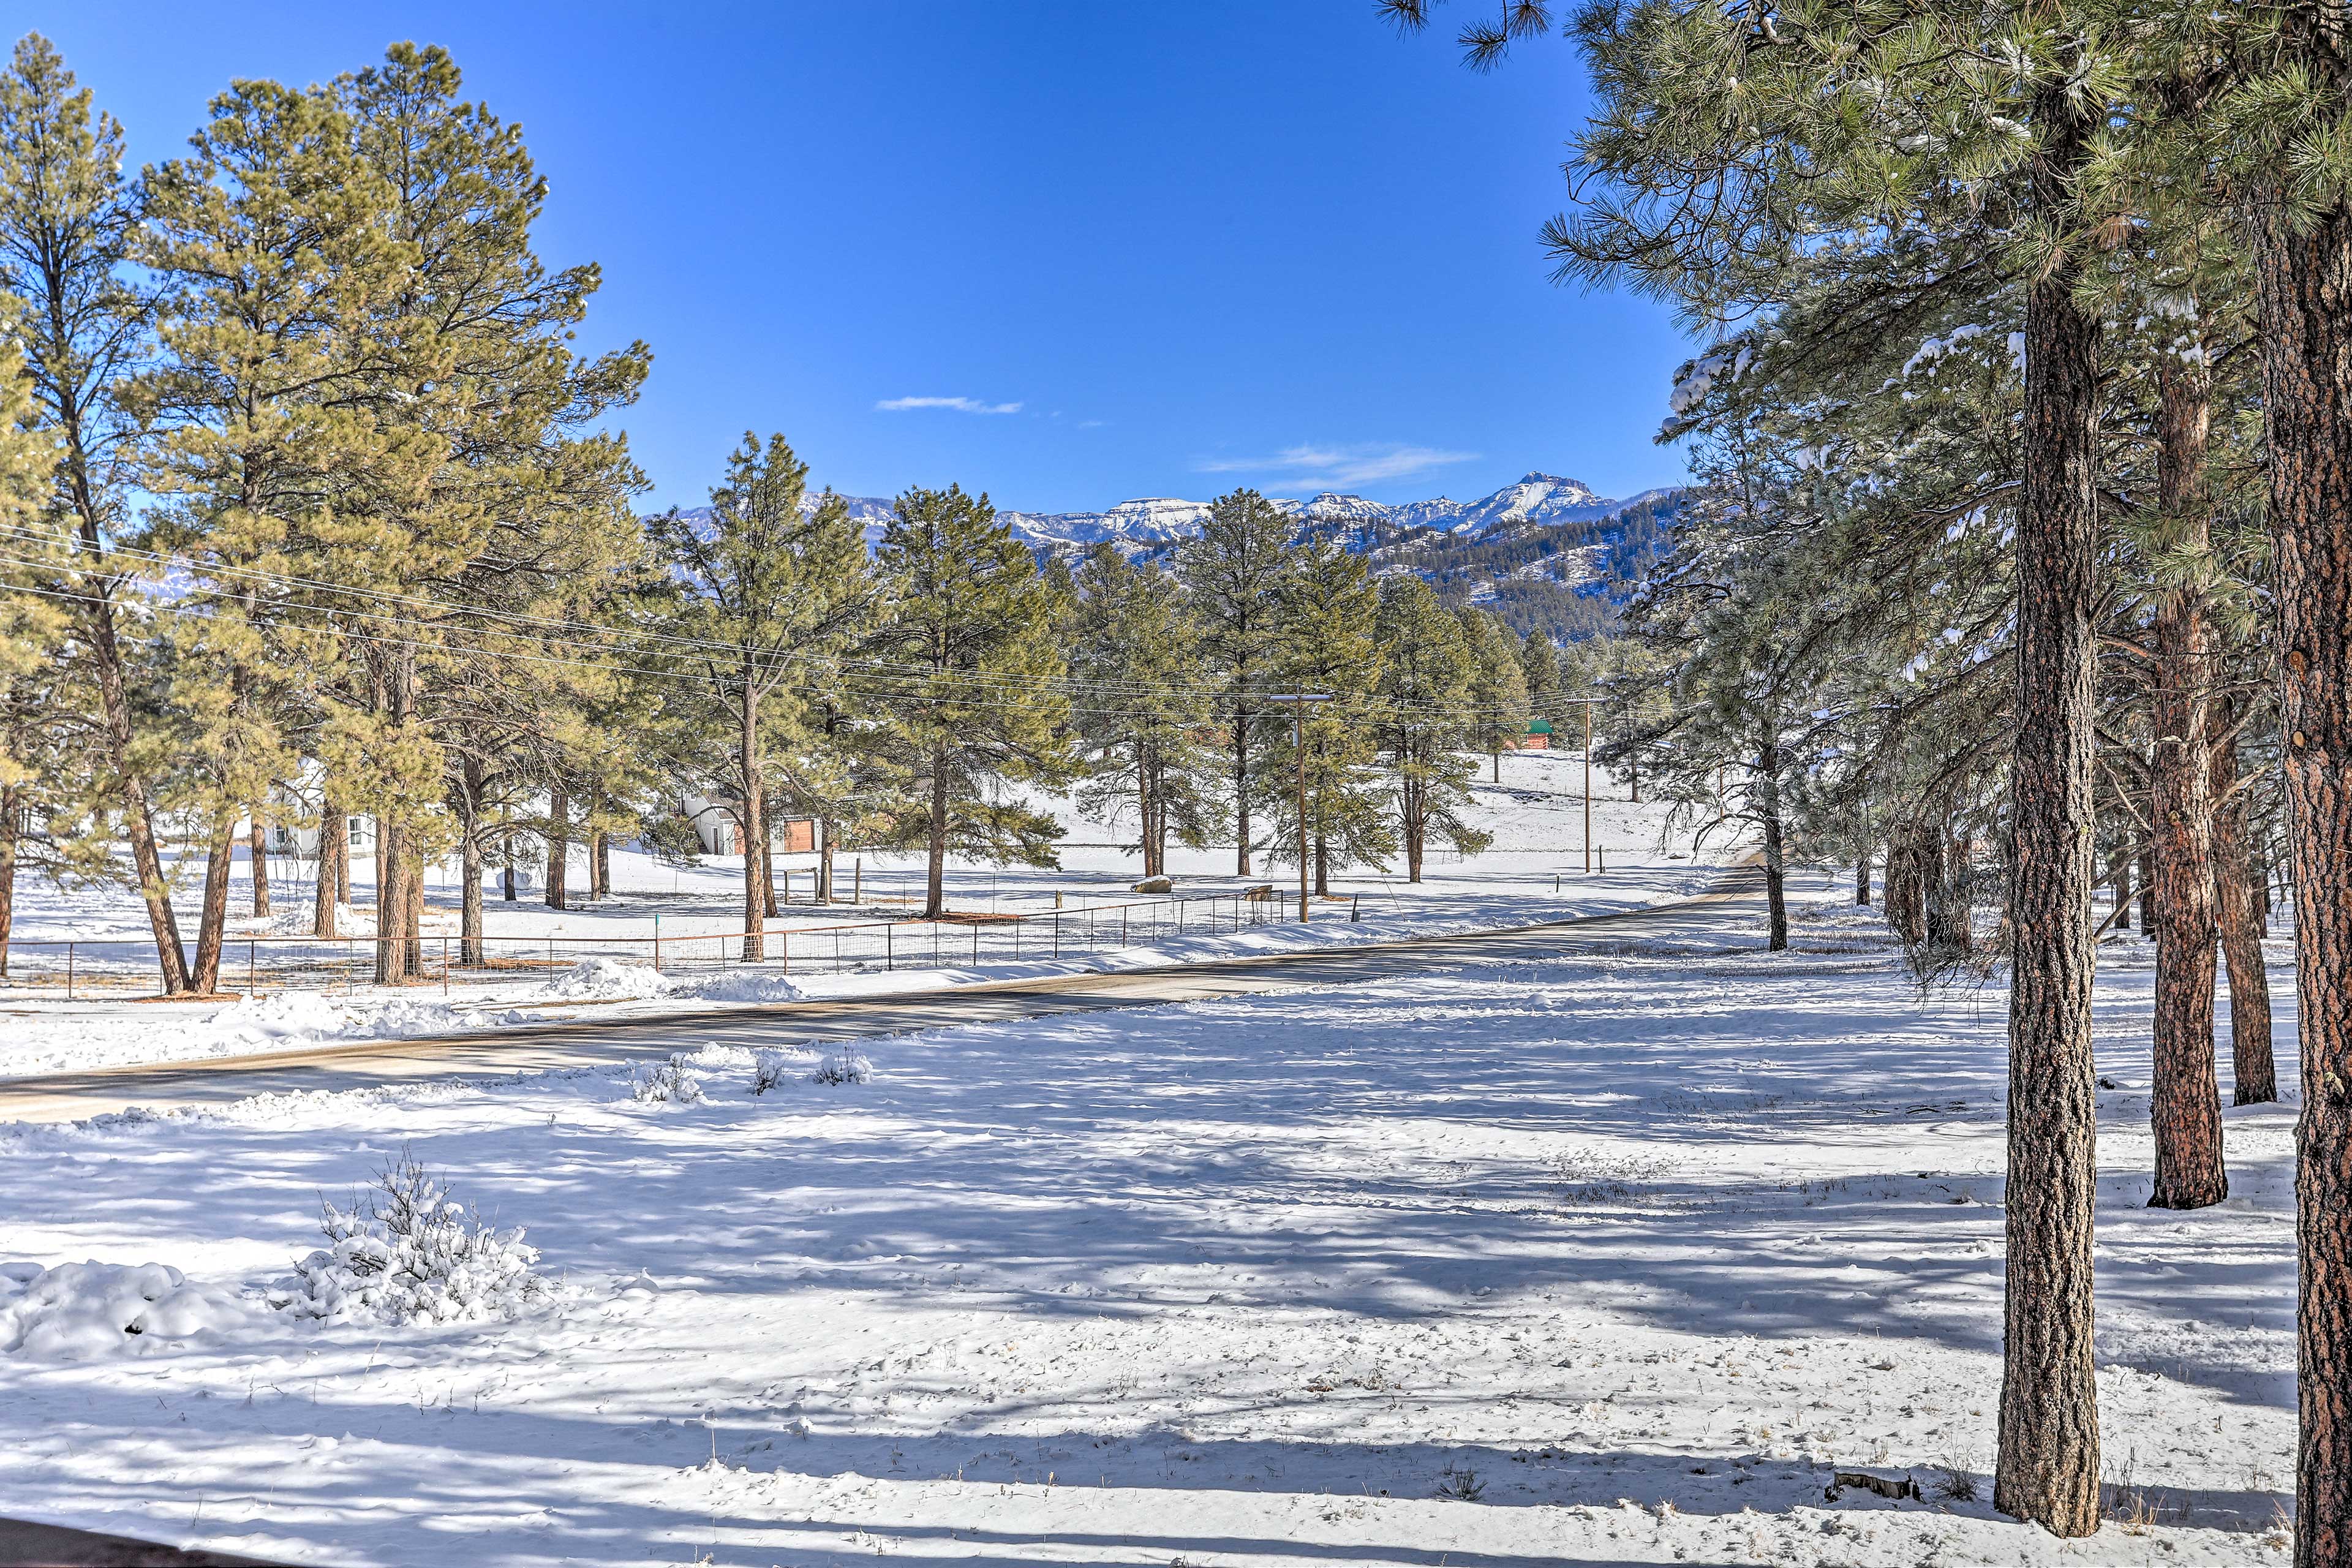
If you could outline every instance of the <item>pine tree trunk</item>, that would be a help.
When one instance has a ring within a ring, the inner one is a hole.
[[[345,859],[348,855],[348,826],[342,811],[330,804],[322,806],[317,843],[318,858],[314,881],[312,934],[331,941],[338,936],[337,910]]]
[[[405,875],[404,832],[379,813],[374,845],[375,887],[375,983],[392,986],[407,983],[406,945],[402,939],[406,897],[403,883]]]
[[[1889,829],[1885,904],[1888,921],[1906,945],[1918,946],[1927,941],[1926,903],[1927,879],[1924,847],[1927,836],[1919,822],[1907,818],[1899,820]]]
[[[2259,903],[2263,874],[2253,860],[2245,833],[2243,806],[2239,795],[2234,705],[2218,704],[2213,728],[2220,737],[2212,751],[2212,792],[2216,799],[2213,818],[2212,853],[2221,945],[2227,970],[2232,1054],[2233,1104],[2274,1103],[2277,1094],[2272,1031],[2272,1005],[2263,947],[2263,921]]]
[[[426,866],[421,835],[404,835],[404,847],[407,853],[403,879],[399,909],[399,928],[402,942],[402,972],[412,984],[426,979],[428,973],[421,937]]]
[[[936,919],[944,913],[944,864],[948,835],[949,778],[946,750],[943,746],[935,750],[932,760],[932,784],[929,815],[925,919]]]
[[[762,853],[765,833],[759,742],[759,698],[752,668],[747,661],[741,671],[737,761],[741,781],[744,923],[740,957],[745,963],[764,961],[764,918],[770,903],[762,875]]]
[[[1859,907],[1868,907],[1872,901],[1872,858],[1870,848],[1866,844],[1857,857],[1854,903]]]
[[[339,816],[339,824],[344,828],[343,835],[337,841],[335,862],[335,897],[339,905],[349,908],[352,903],[352,859],[347,819]]]
[[[1167,769],[1160,748],[1156,742],[1151,750],[1152,795],[1148,831],[1151,842],[1150,863],[1153,876],[1168,876],[1167,846],[1169,813],[1167,804]]]
[[[1403,782],[1400,795],[1403,805],[1403,828],[1410,884],[1421,882],[1423,853],[1424,805],[1422,784],[1409,775]]]
[[[17,862],[22,827],[22,786],[0,786],[0,981],[7,978]]]
[[[2155,663],[2152,700],[2151,821],[2154,903],[2159,913],[2152,1048],[2151,1121],[2155,1143],[2155,1178],[2149,1206],[2189,1210],[2220,1202],[2227,1193],[2213,1036],[2217,941],[2212,859],[2211,763],[2204,671],[2210,654],[2200,587],[2191,583],[2159,592],[2154,621]],[[2210,542],[2203,475],[2210,415],[2202,366],[2167,355],[2159,361],[2158,483],[2170,548],[2201,557]]]
[[[546,834],[547,870],[543,900],[547,907],[560,910],[566,908],[569,851],[571,843],[568,793],[562,784],[551,785],[550,796],[549,826]],[[380,860],[385,851],[380,844],[379,853]]]
[[[764,918],[769,919],[780,918],[773,864],[773,847],[771,826],[765,819],[763,797],[761,831],[759,838]]]
[[[479,760],[468,754],[461,760],[459,780],[461,824],[460,963],[467,966],[481,966],[485,962],[484,863],[482,811],[484,790],[484,773]]]
[[[1955,804],[1948,797],[1937,810],[1937,826],[1923,836],[1927,868],[1931,875],[1925,901],[1926,943],[1948,954],[1963,954],[1971,950],[1973,938],[1968,881],[1971,847],[1965,835],[1947,832],[1944,825],[1950,821]]]
[[[2095,875],[2094,771],[2098,547],[2098,321],[2073,300],[2080,263],[2067,255],[2027,286],[2022,434],[2023,491],[2017,521],[2017,687],[2013,758],[2013,962],[2011,1013],[2004,1360],[1993,1506],[2066,1538],[2091,1534],[2099,1525],[2099,1439],[2093,1352],[2093,1233],[2096,1177],[2091,1004],[2094,958],[2090,902]],[[2029,175],[2034,206],[2053,216],[2064,211],[2092,131],[2060,84],[2042,89],[2034,118],[2046,138]]]
[[[168,994],[190,992],[193,983],[152,824],[151,801],[143,776],[133,763],[134,742],[111,602],[100,592],[89,592],[81,599],[100,700],[100,714],[109,763],[122,802],[124,826],[131,844],[133,862],[156,947],[163,992]],[[81,543],[94,557],[102,548],[94,511],[81,489],[82,476],[78,468],[73,476],[83,516]]]
[[[1784,830],[1780,791],[1781,766],[1777,741],[1768,739],[1759,749],[1757,773],[1759,802],[1763,818],[1764,866],[1768,902],[1768,951],[1786,951],[1789,939],[1789,923],[1785,892]]]
[[[2138,859],[2138,891],[2140,925],[2144,935],[2150,941],[2159,941],[2161,937],[2160,922],[2158,918],[2156,868],[2152,843],[2143,845]]]
[[[819,835],[816,898],[819,904],[829,905],[834,901],[834,820],[828,816],[821,816],[817,820],[817,830]]]
[[[2132,929],[2131,905],[2133,897],[2132,860],[2126,849],[2119,847],[2110,859],[2109,875],[2113,901],[2116,913],[2113,921],[2113,929],[2126,932]]]
[[[1139,823],[1139,844],[1143,868],[1142,875],[1147,879],[1158,874],[1153,856],[1150,773],[1144,741],[1139,734],[1135,738],[1133,757],[1137,784]]]
[[[253,913],[256,918],[268,918],[271,913],[270,893],[268,863],[267,830],[258,806],[250,815],[248,849],[251,872]]]
[[[192,963],[191,989],[198,995],[217,994],[225,933],[226,914],[233,858],[235,810],[223,805],[210,845],[200,918],[199,937]]]
[[[1248,716],[1245,710],[1237,710],[1234,727],[1234,784],[1237,840],[1236,876],[1243,877],[1252,876],[1251,835],[1248,788]]]
[[[2342,207],[2290,216],[2272,195],[2254,215],[2252,254],[2262,341],[2278,635],[2281,650],[2280,733],[2291,826],[2289,871],[2293,886],[2304,1106],[2297,1122],[2300,1427],[2294,1545],[2297,1564],[2352,1564],[2352,214]],[[2348,69],[2334,16],[2300,5],[2282,12],[2288,63],[2306,66],[2330,97],[2344,90]]]

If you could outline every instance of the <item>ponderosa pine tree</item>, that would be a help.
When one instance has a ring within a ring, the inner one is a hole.
[[[1521,647],[1495,617],[1468,605],[1456,612],[1477,667],[1470,700],[1476,715],[1475,741],[1490,754],[1494,782],[1500,784],[1499,760],[1502,750],[1517,746],[1526,732],[1532,710],[1531,695],[1521,659]]]
[[[627,502],[644,487],[621,438],[595,426],[635,396],[650,358],[642,342],[589,359],[573,355],[570,343],[600,279],[593,265],[548,269],[531,242],[548,193],[516,126],[460,98],[462,76],[446,50],[398,43],[380,65],[337,79],[329,95],[349,121],[358,155],[391,190],[390,222],[408,261],[367,326],[377,347],[369,394],[375,418],[436,457],[423,484],[362,490],[342,507],[329,577],[341,588],[398,595],[415,657],[392,659],[363,641],[341,647],[346,679],[319,684],[320,700],[351,734],[337,784],[378,799],[386,828],[378,863],[392,871],[406,944],[378,950],[396,959],[415,951],[425,859],[454,847],[462,865],[461,935],[478,950],[482,834],[497,831],[483,812],[465,810],[467,747],[481,745],[488,721],[541,755],[587,706],[609,710],[624,685],[580,656],[621,646],[604,611],[641,567],[644,541]],[[628,773],[634,725],[621,724],[594,750],[593,774]],[[610,821],[599,782],[586,781],[592,824]]]
[[[731,737],[724,763],[713,766],[743,836],[744,959],[763,959],[768,896],[761,847],[770,833],[765,797],[772,697],[843,647],[865,626],[878,591],[866,564],[863,531],[836,493],[807,497],[807,469],[779,434],[762,443],[749,434],[730,459],[727,483],[712,489],[707,518],[691,518],[673,509],[647,526],[678,593],[665,630],[693,646],[681,658],[705,696],[709,731]]]
[[[1259,695],[1267,689],[1283,586],[1295,563],[1294,522],[1255,490],[1241,489],[1215,499],[1198,535],[1179,544],[1176,568],[1202,626],[1203,657],[1216,681],[1215,702],[1225,734],[1236,841],[1236,875],[1251,876],[1253,842],[1251,817],[1253,755],[1270,716]]]
[[[1303,771],[1307,842],[1314,893],[1329,897],[1332,868],[1382,862],[1397,845],[1383,811],[1383,781],[1377,764],[1376,698],[1383,662],[1376,636],[1379,592],[1363,556],[1347,550],[1334,538],[1303,543],[1280,594],[1273,681],[1285,693],[1321,695],[1327,700],[1276,705],[1256,783],[1264,816],[1273,826],[1266,856],[1273,864],[1297,864],[1299,837],[1299,785]]]
[[[2297,1564],[2352,1563],[2352,176],[2340,128],[2352,103],[2352,47],[2339,6],[2315,0],[2276,5],[2164,14],[2190,58],[2217,60],[2231,74],[2218,83],[2205,136],[2187,140],[2194,163],[2219,163],[2249,237],[2263,364],[2280,671],[2279,723],[2290,812],[2304,1109],[2297,1123],[2299,1451],[2295,1494]]]
[[[1473,826],[1461,816],[1476,767],[1455,750],[1465,740],[1476,664],[1459,625],[1419,576],[1402,573],[1381,581],[1374,635],[1381,658],[1377,711],[1409,880],[1419,883],[1433,836],[1460,854],[1476,854],[1491,841],[1491,835]]]
[[[1598,84],[1596,112],[1574,143],[1584,212],[1549,231],[1565,277],[1630,283],[1674,301],[1696,322],[1769,305],[1775,272],[1846,235],[1975,224],[2000,212],[2008,243],[2000,263],[2023,289],[2022,491],[2015,512],[2018,584],[2011,908],[2013,923],[2008,1291],[1996,1506],[2069,1537],[2097,1528],[2099,1462],[2091,1331],[2094,1097],[2090,1026],[2093,775],[2098,531],[2099,317],[2078,298],[2097,227],[2113,215],[2085,207],[2114,62],[2094,37],[2040,13],[2009,29],[1999,13],[1882,0],[1752,8],[1654,4],[1586,7],[1572,25]],[[1473,63],[1490,64],[1552,21],[1549,5],[1523,2],[1463,33]],[[1427,23],[1428,0],[1387,0],[1384,10],[1408,27]]]
[[[946,490],[911,489],[899,496],[876,552],[876,565],[890,596],[892,614],[863,643],[871,698],[885,719],[877,743],[890,752],[916,805],[889,829],[886,841],[898,847],[922,846],[927,857],[925,918],[945,913],[944,868],[950,853],[1048,868],[1057,862],[1052,844],[1062,831],[1052,816],[1004,796],[1003,784],[1064,784],[1077,773],[1066,687],[1067,665],[1055,633],[1062,599],[1042,578],[1034,559],[983,495],[971,496],[951,484]]]
[[[1551,721],[1558,735],[1560,689],[1559,652],[1549,637],[1531,629],[1524,637],[1517,650],[1526,690],[1528,710],[1532,718]]]
[[[90,811],[117,819],[131,850],[129,876],[144,901],[165,993],[188,989],[187,960],[154,824],[159,742],[138,710],[121,603],[142,573],[114,552],[134,491],[139,420],[124,405],[125,385],[149,349],[150,299],[133,281],[129,255],[140,223],[142,194],[123,173],[122,129],[99,110],[46,38],[28,33],[0,80],[0,290],[22,302],[16,323],[39,426],[53,433],[58,453],[52,499],[40,521],[41,531],[71,551],[71,570],[60,574],[60,591],[74,620],[76,658],[96,697],[97,765],[89,769]],[[83,875],[106,875],[111,868],[84,858],[78,868]]]
[[[1117,820],[1134,811],[1144,877],[1165,876],[1168,837],[1194,847],[1204,847],[1223,816],[1211,791],[1218,761],[1196,738],[1213,725],[1209,681],[1201,658],[1202,634],[1179,582],[1156,565],[1131,563],[1106,541],[1089,551],[1075,578],[1078,606],[1070,641],[1075,730],[1091,757],[1090,777],[1077,796],[1083,808]]]
[[[284,738],[291,691],[305,674],[278,633],[289,621],[290,580],[311,580],[354,496],[420,485],[432,462],[425,444],[373,418],[363,401],[377,346],[361,326],[395,288],[409,258],[391,230],[391,189],[354,152],[350,122],[320,96],[247,81],[216,99],[190,153],[148,174],[148,223],[138,255],[163,288],[160,332],[169,358],[140,377],[135,403],[156,428],[142,482],[163,500],[155,515],[155,539],[194,563],[202,616],[184,617],[173,699],[183,722],[184,805],[202,823],[208,847],[203,909],[189,984],[201,993],[215,989],[221,954],[232,831],[274,781],[289,775]]]

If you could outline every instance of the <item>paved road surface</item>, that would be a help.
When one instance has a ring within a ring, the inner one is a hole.
[[[1708,895],[1653,910],[1578,919],[1505,931],[1426,938],[1329,952],[1306,952],[1143,971],[976,984],[871,997],[742,1006],[636,1019],[580,1020],[460,1037],[339,1045],[301,1051],[102,1069],[0,1080],[0,1121],[73,1121],[136,1105],[160,1109],[227,1102],[267,1092],[348,1089],[425,1078],[488,1079],[540,1070],[623,1064],[709,1042],[743,1046],[841,1040],[961,1025],[1378,980],[1470,962],[1527,960],[1658,940],[1706,941],[1761,929],[1764,910],[1760,869],[1732,868]]]

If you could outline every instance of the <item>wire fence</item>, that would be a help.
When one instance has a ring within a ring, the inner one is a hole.
[[[234,936],[224,943],[217,990],[249,994],[299,991],[354,993],[375,985],[386,958],[401,960],[407,985],[451,993],[462,987],[562,980],[594,959],[648,967],[664,976],[688,979],[729,973],[776,976],[932,969],[1052,960],[1297,921],[1297,896],[1262,886],[1247,890],[1017,913],[950,912],[936,920],[907,919],[773,927],[756,936],[739,931],[678,936],[487,936],[475,940],[436,933],[412,939],[392,937]],[[156,951],[149,940],[123,939],[16,941],[7,946],[0,984],[11,995],[70,999],[131,998],[157,991]]]

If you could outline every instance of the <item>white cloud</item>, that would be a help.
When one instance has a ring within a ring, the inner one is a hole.
[[[992,404],[965,396],[908,396],[879,401],[875,405],[877,411],[908,411],[924,409],[945,409],[969,414],[993,415],[1018,414],[1024,405],[1020,402]]]
[[[1440,467],[1475,459],[1478,454],[1399,444],[1365,444],[1348,446],[1294,446],[1271,458],[1205,459],[1195,466],[1200,472],[1262,474],[1290,483],[1352,487],[1409,478]]]

